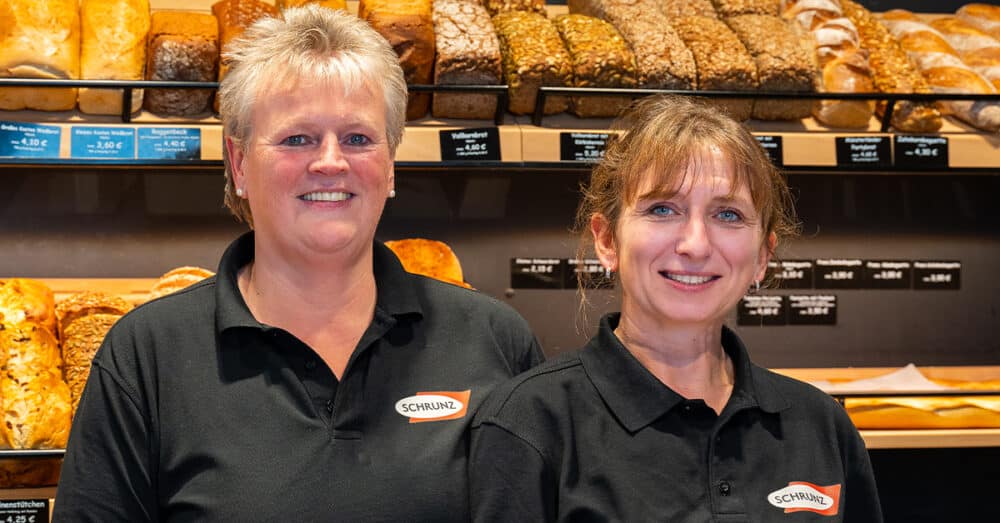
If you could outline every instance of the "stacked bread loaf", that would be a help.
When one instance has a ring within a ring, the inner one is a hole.
[[[697,89],[702,90],[714,90],[753,91],[757,89],[759,84],[756,65],[753,58],[739,38],[724,22],[717,18],[704,16],[690,15],[670,20],[694,57],[697,68]],[[753,99],[717,99],[712,102],[725,110],[729,115],[738,120],[746,120],[750,118],[753,107]]]
[[[69,390],[63,379],[59,346],[53,333],[55,313],[53,292],[41,282],[24,279],[12,279],[0,284],[0,410],[4,418],[0,426],[0,449],[51,449],[64,447],[69,433],[71,411]],[[37,486],[54,484],[58,480],[59,460],[0,460],[0,487]]]
[[[433,18],[437,52],[434,67],[434,83],[438,85],[494,85],[501,84],[502,71],[500,46],[488,12],[484,6],[470,0],[436,0],[433,6]],[[496,111],[497,99],[496,95],[467,93],[448,93],[440,92],[432,96],[432,116],[443,118],[491,119]]]
[[[817,82],[817,89],[822,92],[845,93],[862,93],[875,92],[868,56],[868,51],[860,47],[860,39],[855,25],[844,15],[838,0],[784,0],[782,4],[782,17],[795,22],[803,29],[811,33],[821,74]],[[869,124],[875,108],[875,102],[870,100],[822,100],[813,105],[812,115],[820,122],[831,127],[866,128]]]
[[[929,85],[888,30],[870,11],[851,0],[840,0],[844,13],[858,29],[861,45],[869,51],[874,83],[877,89],[884,93],[916,93],[925,94],[931,92]],[[938,131],[942,123],[940,112],[930,103],[901,100],[895,104],[895,110],[892,116],[892,125],[899,131],[925,133]],[[880,111],[884,104],[879,104]]]
[[[119,297],[99,292],[84,292],[75,294],[58,303],[56,309],[62,345],[62,354],[69,398],[74,413],[90,371],[91,362],[109,329],[118,319],[132,308],[131,304]]]
[[[633,87],[637,84],[635,58],[623,38],[611,24],[597,18],[578,14],[556,16],[554,23],[568,51],[573,69],[573,86],[582,87],[621,88]],[[570,111],[580,117],[611,117],[616,115],[631,101],[627,97],[585,97],[581,96],[570,98]]]
[[[161,276],[154,284],[150,291],[149,299],[153,299],[181,290],[202,280],[213,276],[214,272],[200,267],[190,266],[183,266],[172,269]]]
[[[366,21],[390,43],[398,54],[407,84],[427,84],[431,82],[435,51],[435,40],[432,7],[432,0],[360,0],[357,15]],[[409,120],[424,117],[428,111],[431,97],[425,93],[410,93],[405,117]]]
[[[659,0],[659,6],[661,11],[666,15],[668,19],[673,20],[689,16],[701,16],[713,18],[718,18],[718,15],[711,1],[712,0]]]
[[[964,62],[993,83],[994,87],[1000,91],[1000,41],[994,38],[956,17],[940,17],[932,20],[930,24],[934,29],[940,32]]]
[[[145,63],[146,40],[150,25],[150,8],[148,0],[81,0],[80,11],[82,32],[80,58],[82,79],[142,80]],[[122,114],[122,94],[121,90],[80,88],[78,95],[79,111],[92,114]],[[130,112],[137,112],[142,106],[143,93],[140,88],[132,92]]]
[[[882,15],[882,21],[898,41],[924,76],[933,91],[937,93],[957,93],[996,94],[996,90],[991,83],[964,63],[942,34],[923,22],[913,13],[903,10],[892,10]],[[951,114],[980,129],[995,132],[1000,128],[1000,105],[994,102],[956,100],[958,101],[940,101],[936,104],[944,113]]]
[[[543,15],[533,11],[504,11],[494,16],[492,20],[497,33],[502,52],[504,76],[509,88],[509,110],[515,114],[533,114],[539,88],[543,86],[565,87],[571,84],[573,71],[569,55],[553,23]],[[568,106],[567,97],[550,96],[545,99],[543,111],[546,115],[564,112]]]
[[[725,18],[744,15],[762,15],[777,16],[779,13],[779,6],[780,0],[711,0],[719,16]]]
[[[35,0],[4,0],[0,5],[0,77],[63,79],[79,79],[80,67],[80,20],[77,0],[53,0],[42,2]],[[76,104],[77,92],[76,88],[20,88],[0,88],[0,110],[12,110],[31,109],[49,111],[71,110]]]
[[[165,80],[210,82],[217,80],[217,64],[219,56],[219,31],[216,19],[212,14],[176,11],[158,11],[153,13],[148,38],[146,80]],[[208,110],[212,89],[150,89],[145,96],[144,107],[153,113],[169,116],[194,116]]]

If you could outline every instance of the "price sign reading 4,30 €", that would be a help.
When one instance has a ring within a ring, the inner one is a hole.
[[[789,295],[788,300],[788,324],[793,325],[835,325],[837,318],[837,297],[833,295]]]
[[[775,295],[751,295],[743,297],[738,308],[738,325],[753,326],[762,326],[783,325],[787,324],[787,307],[783,296]]]
[[[876,168],[889,167],[891,163],[891,151],[888,137],[882,136],[855,136],[853,137],[837,137],[835,142],[837,166],[843,168]]]
[[[49,501],[46,499],[23,499],[21,500],[0,500],[0,523],[49,523]]]
[[[138,159],[179,160],[177,161],[201,160],[201,134],[199,128],[149,127],[140,127],[138,134]]]
[[[897,167],[922,168],[947,168],[949,164],[949,146],[947,137],[933,136],[922,136],[896,135],[894,144],[895,148],[894,162]]]
[[[57,126],[17,122],[0,122],[0,157],[27,158],[60,158],[61,129]]]
[[[563,260],[559,258],[510,258],[511,288],[520,289],[564,289],[564,267]]]
[[[601,160],[607,146],[610,135],[609,133],[563,132],[560,135],[560,159],[563,161],[580,161],[595,162]]]
[[[71,157],[77,159],[135,159],[135,129],[122,127],[107,127],[73,126],[71,136]]]
[[[439,138],[441,157],[442,161],[501,161],[499,130],[494,127],[489,128],[475,128],[455,130],[445,130],[439,131]]]

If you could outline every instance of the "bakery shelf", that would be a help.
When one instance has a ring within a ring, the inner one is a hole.
[[[65,449],[28,449],[26,450],[0,450],[0,460],[7,459],[36,459],[59,458],[63,457],[65,453]]]
[[[912,449],[947,448],[1000,447],[1000,429],[914,429],[908,430],[899,429],[895,430],[860,430],[861,435],[868,449]]]

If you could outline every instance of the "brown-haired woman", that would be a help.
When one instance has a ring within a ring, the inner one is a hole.
[[[758,287],[778,243],[797,231],[788,186],[746,128],[703,103],[689,98],[656,96],[637,101],[620,120],[621,134],[595,169],[578,212],[577,224],[606,269],[616,272],[621,286],[621,312],[604,316],[595,337],[582,350],[541,365],[497,389],[474,421],[470,472],[473,514],[476,521],[786,521],[792,511],[796,520],[878,522],[881,514],[872,471],[863,441],[841,407],[822,391],[753,365],[740,339],[723,324],[749,287]]]

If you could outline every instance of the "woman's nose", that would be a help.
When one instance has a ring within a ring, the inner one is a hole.
[[[691,214],[685,221],[680,231],[680,236],[677,240],[675,251],[679,254],[685,255],[694,258],[701,258],[707,256],[710,251],[710,244],[707,227],[703,218]]]

